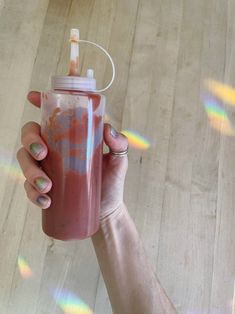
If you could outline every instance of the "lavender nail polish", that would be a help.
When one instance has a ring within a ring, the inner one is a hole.
[[[116,138],[118,137],[118,133],[112,126],[110,128],[110,132],[113,137]]]
[[[37,198],[37,202],[39,205],[44,207],[45,206],[49,203],[49,201],[46,197],[42,196],[40,196]]]

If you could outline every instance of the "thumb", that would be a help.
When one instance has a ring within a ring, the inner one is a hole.
[[[105,144],[109,147],[109,149],[115,152],[121,152],[127,150],[128,146],[128,140],[126,136],[118,132],[109,124],[105,123],[104,126],[104,140]]]

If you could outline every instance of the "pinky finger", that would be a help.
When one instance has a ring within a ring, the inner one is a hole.
[[[41,194],[26,180],[25,179],[24,186],[28,199],[36,205],[43,209],[45,209],[49,207],[51,203],[51,198],[44,194]]]

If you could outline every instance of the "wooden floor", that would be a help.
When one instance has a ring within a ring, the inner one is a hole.
[[[54,74],[66,74],[68,69],[69,47],[68,39],[70,28],[80,28],[81,38],[95,41],[109,50],[116,64],[117,76],[112,88],[107,91],[107,112],[117,130],[130,129],[138,132],[150,140],[152,146],[146,151],[131,148],[129,155],[129,167],[125,187],[125,201],[145,245],[149,257],[164,288],[180,314],[231,314],[235,269],[235,139],[211,128],[201,97],[204,88],[204,79],[209,78],[235,87],[235,2],[230,0],[51,0],[0,0],[0,160],[1,164],[0,197],[0,314],[49,314],[62,313],[51,292],[66,289],[76,294],[97,314],[112,313],[106,290],[90,239],[65,243],[47,238],[41,231],[41,211],[27,199],[15,154],[20,147],[20,128],[28,121],[40,122],[40,110],[30,105],[26,98],[28,90],[47,90],[50,86],[50,76]],[[82,62],[83,74],[88,66],[94,66],[99,87],[103,86],[111,76],[110,65],[99,51],[83,44]],[[33,277],[26,279],[21,277],[17,264],[17,256],[23,256],[33,271]],[[231,120],[235,124],[235,109],[223,102]]]

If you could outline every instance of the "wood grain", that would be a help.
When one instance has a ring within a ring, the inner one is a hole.
[[[234,168],[235,148],[234,139],[212,129],[208,121],[201,97],[205,89],[203,82],[205,78],[212,78],[235,87],[234,66],[235,16],[235,3],[230,0],[132,0],[128,1],[88,0],[21,0],[0,0],[0,138],[1,144],[0,157],[2,172],[0,183],[0,314],[50,314],[62,313],[52,296],[52,291],[59,293],[64,289],[70,290],[86,302],[96,314],[108,314],[112,312],[108,296],[90,240],[64,242],[53,240],[45,236],[41,229],[41,211],[28,200],[23,186],[24,178],[12,169],[17,164],[16,153],[20,146],[20,129],[28,121],[40,122],[40,110],[25,100],[29,90],[46,90],[50,88],[50,76],[56,74],[66,74],[68,70],[69,50],[68,40],[70,28],[80,28],[81,39],[87,39],[99,43],[110,52],[116,65],[116,79],[111,89],[106,92],[107,100],[106,110],[115,129],[133,129],[149,139],[151,146],[145,151],[131,148],[129,154],[129,166],[125,186],[125,202],[143,240],[147,253],[164,288],[180,314],[231,314],[235,267],[235,195],[235,173]],[[81,73],[85,74],[87,67],[94,67],[99,89],[111,78],[111,67],[100,51],[86,44],[81,45]],[[33,277],[27,280],[22,278],[18,270],[17,259],[19,255],[26,259],[33,271]],[[234,107],[225,106],[231,120],[235,123]]]

